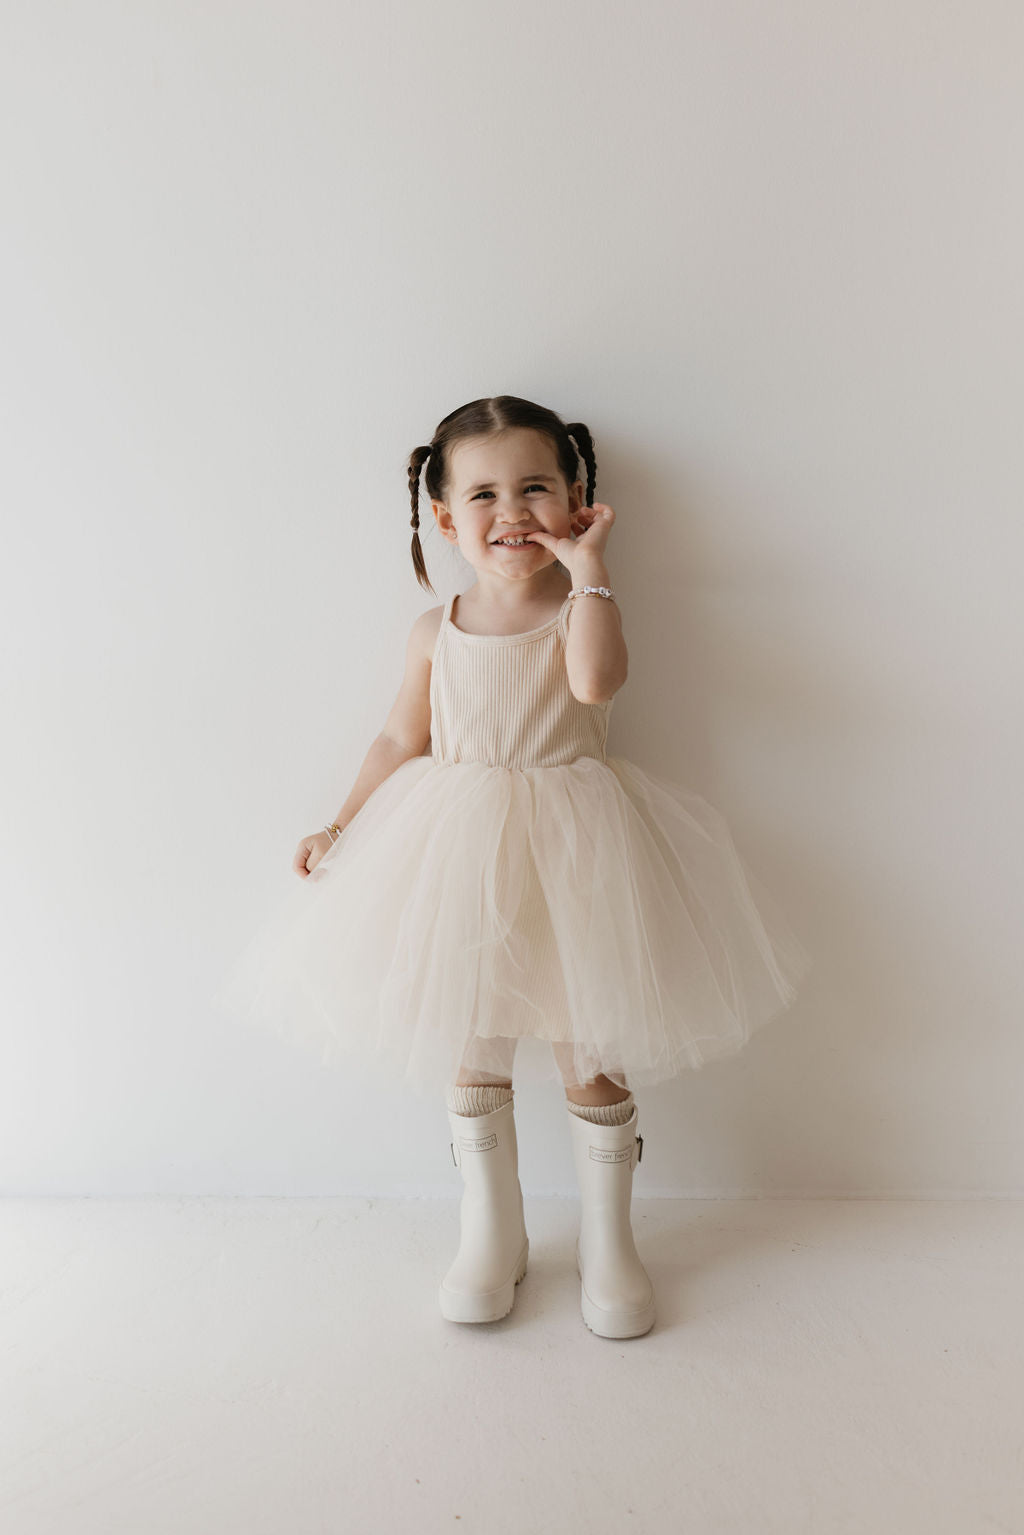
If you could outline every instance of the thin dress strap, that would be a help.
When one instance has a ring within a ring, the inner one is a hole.
[[[436,658],[439,646],[447,637],[447,631],[453,605],[455,599],[453,595],[445,602],[441,621],[439,625],[432,653],[432,660]]]
[[[558,631],[561,636],[564,645],[567,644],[568,634],[568,625],[571,607],[573,599],[567,595],[557,616]]]

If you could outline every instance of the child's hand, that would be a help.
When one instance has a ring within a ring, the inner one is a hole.
[[[593,506],[582,507],[571,518],[571,528],[579,536],[558,538],[543,531],[533,531],[528,535],[531,542],[537,542],[550,550],[569,572],[576,584],[575,563],[584,571],[587,564],[595,556],[603,563],[605,548],[615,517],[613,509],[607,504],[594,502]]]
[[[294,855],[292,867],[293,871],[303,879],[308,878],[329,848],[333,844],[327,832],[323,831],[304,838],[300,843]]]

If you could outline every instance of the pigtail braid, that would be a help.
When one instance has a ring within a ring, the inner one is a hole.
[[[410,521],[414,530],[412,538],[412,556],[417,579],[420,585],[436,595],[428,576],[419,534],[419,489],[420,477],[423,465],[430,456],[432,449],[430,445],[415,447],[410,457],[408,467],[408,478],[412,510]]]
[[[593,441],[590,431],[585,424],[577,422],[566,424],[566,432],[576,443],[585,463],[587,474],[586,506],[592,506],[596,489],[596,459]]]

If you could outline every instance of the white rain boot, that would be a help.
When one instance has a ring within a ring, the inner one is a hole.
[[[577,1266],[581,1279],[581,1306],[583,1319],[592,1332],[603,1337],[626,1338],[645,1334],[655,1324],[654,1289],[636,1251],[630,1217],[633,1172],[642,1155],[643,1138],[637,1134],[638,1108],[634,1105],[632,1116],[624,1125],[600,1125],[567,1110],[576,1169],[581,1191],[581,1227],[576,1249]]]
[[[440,1308],[445,1319],[461,1322],[487,1322],[502,1319],[513,1307],[516,1286],[526,1273],[529,1243],[525,1227],[522,1193],[518,1177],[518,1159],[513,1100],[489,1113],[464,1117],[448,1109],[453,1159],[462,1172],[465,1185],[460,1207],[461,1238],[458,1254],[439,1287]]]

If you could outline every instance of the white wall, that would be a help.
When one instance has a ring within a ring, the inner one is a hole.
[[[236,1029],[207,1003],[224,964],[287,883],[294,844],[338,809],[398,687],[408,625],[433,600],[413,579],[405,461],[450,409],[483,393],[523,393],[590,425],[598,443],[598,495],[619,513],[608,554],[630,644],[631,678],[617,702],[608,749],[694,787],[724,811],[747,858],[779,896],[816,963],[800,1003],[737,1058],[642,1094],[643,1193],[1017,1193],[1024,1181],[1021,913],[1021,638],[1022,10],[1011,3],[731,3],[334,5],[22,0],[4,5],[0,64],[4,448],[3,1057],[0,1079],[0,1177],[4,1193],[454,1193],[446,1116],[375,1077],[348,1081],[287,1045]],[[574,1188],[564,1116],[555,1092],[518,1101],[524,1187]],[[426,546],[440,601],[473,579],[432,537]]]

